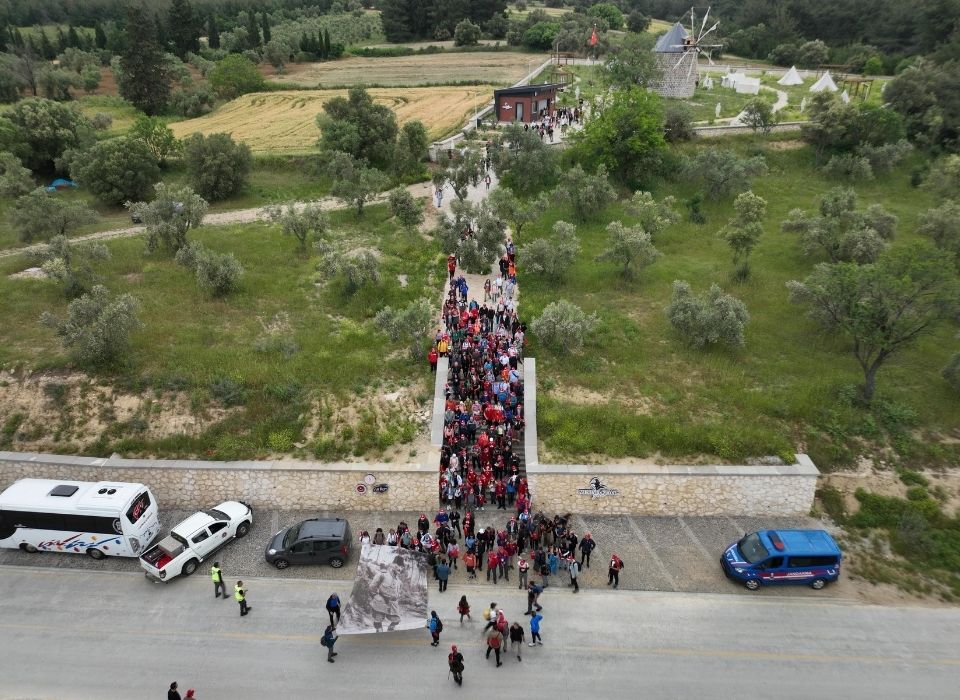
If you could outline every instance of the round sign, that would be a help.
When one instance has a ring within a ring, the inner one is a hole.
[[[367,489],[366,485],[362,483],[358,483],[356,486],[356,491],[358,494],[362,494],[366,493]]]
[[[372,474],[367,474],[364,478],[363,480],[365,484],[369,485],[373,485],[376,481],[376,477]]]

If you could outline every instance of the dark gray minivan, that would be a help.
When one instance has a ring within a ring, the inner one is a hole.
[[[338,518],[312,518],[280,531],[273,536],[266,549],[265,556],[267,562],[282,570],[293,564],[329,564],[334,568],[340,568],[348,558],[351,538],[349,525],[346,520]]]

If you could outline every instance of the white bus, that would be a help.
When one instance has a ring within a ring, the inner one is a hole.
[[[0,494],[0,547],[21,549],[32,554],[37,551],[84,553],[95,559],[111,556],[137,557],[161,532],[157,502],[150,490],[144,484],[111,482],[87,482],[39,479],[21,479]]]

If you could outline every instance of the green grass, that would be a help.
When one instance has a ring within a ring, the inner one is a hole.
[[[664,257],[632,280],[621,279],[614,264],[593,262],[606,245],[605,223],[614,219],[631,220],[620,204],[609,207],[596,221],[577,226],[583,250],[565,282],[556,286],[532,275],[523,278],[523,315],[532,320],[550,301],[565,298],[600,316],[600,326],[579,355],[559,356],[541,347],[532,337],[528,353],[538,358],[540,382],[556,382],[556,389],[542,396],[540,435],[549,450],[564,456],[604,454],[646,456],[658,452],[673,458],[707,453],[729,459],[806,450],[824,470],[847,466],[860,452],[875,453],[892,445],[905,463],[949,464],[958,458],[956,446],[940,442],[946,436],[958,437],[960,402],[939,373],[957,347],[955,324],[944,323],[893,360],[879,372],[877,408],[868,412],[855,406],[853,387],[863,379],[846,339],[824,335],[800,308],[788,303],[786,281],[804,278],[820,260],[804,257],[795,237],[778,229],[791,208],[814,209],[817,197],[834,185],[814,169],[809,149],[779,150],[765,148],[771,174],[754,182],[753,190],[769,202],[764,234],[752,257],[753,277],[744,284],[733,283],[730,250],[716,234],[732,214],[732,198],[704,204],[708,222],[700,227],[685,220],[664,232],[655,242]],[[714,282],[743,300],[751,315],[744,349],[693,350],[673,333],[664,313],[674,279],[687,279],[698,293]],[[857,187],[862,207],[878,201],[900,218],[896,246],[916,239],[917,216],[936,202],[925,192],[909,187],[909,163],[890,176]],[[524,233],[524,240],[545,236],[556,219],[572,220],[569,210],[556,205]],[[654,195],[676,195],[682,204],[696,189],[687,183],[665,183]],[[729,139],[724,145],[751,151],[783,136]]]
[[[125,134],[132,126],[135,120],[141,113],[137,108],[119,96],[97,95],[86,95],[81,97],[76,101],[81,111],[88,119],[99,113],[109,114],[113,119],[111,126],[106,133],[110,136],[119,136]]]
[[[307,165],[308,157],[256,157],[246,187],[233,197],[212,203],[209,209],[210,213],[261,206],[268,204],[324,197],[329,191],[329,182],[325,179],[310,175]],[[100,217],[97,222],[79,229],[71,235],[78,236],[132,225],[126,209],[102,204],[89,192],[81,187],[57,192],[54,196],[65,199],[83,201],[96,210]],[[14,200],[0,196],[0,250],[24,246],[8,223],[7,214],[14,205]],[[180,164],[173,164],[163,175],[162,180],[169,183],[187,184],[186,172]],[[37,184],[48,184],[52,177]]]
[[[88,451],[101,454],[116,450],[129,454],[202,455],[228,459],[256,456],[301,438],[308,402],[355,395],[382,381],[426,382],[424,371],[396,352],[372,326],[372,316],[385,305],[403,305],[423,295],[436,297],[442,264],[436,244],[425,242],[419,233],[399,230],[384,205],[369,207],[361,220],[347,212],[332,212],[335,235],[347,249],[373,245],[381,252],[381,282],[347,298],[336,281],[317,286],[316,259],[298,255],[294,238],[283,237],[277,228],[259,224],[199,229],[190,236],[213,250],[234,253],[246,270],[240,291],[224,300],[212,300],[199,290],[190,273],[165,256],[144,256],[141,237],[108,241],[113,258],[100,267],[105,284],[116,293],[129,292],[141,300],[143,329],[135,333],[128,364],[105,375],[108,382],[137,391],[175,388],[192,393],[201,409],[212,401],[213,382],[222,398],[226,381],[240,395],[245,407],[197,438],[174,437],[150,443],[118,426]],[[50,330],[38,325],[37,318],[46,309],[62,316],[68,304],[53,284],[42,280],[10,280],[8,275],[26,266],[26,260],[0,260],[0,344],[0,366],[58,370],[71,365]],[[294,353],[254,349],[255,340],[264,336],[264,326],[281,313],[287,314]],[[388,423],[381,431],[404,438],[403,428]],[[386,439],[375,431],[364,439],[377,446]],[[402,288],[397,274],[407,275],[408,285]]]

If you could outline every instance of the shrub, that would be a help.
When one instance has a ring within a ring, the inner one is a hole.
[[[142,325],[137,315],[139,302],[128,293],[114,298],[104,286],[98,284],[89,292],[69,303],[66,319],[61,319],[46,311],[42,316],[40,322],[54,329],[62,344],[78,364],[92,366],[104,366],[122,358],[129,350],[131,333]]]
[[[91,262],[109,259],[110,255],[108,248],[102,244],[92,243],[77,243],[71,244],[65,236],[57,236],[33,256],[41,263],[44,272],[48,277],[60,283],[67,298],[75,298],[88,291],[97,280]]]
[[[117,206],[127,201],[142,199],[160,178],[160,170],[157,158],[145,143],[137,139],[122,137],[99,142],[85,153],[74,155],[70,170],[77,182],[87,188],[104,203]]]
[[[690,178],[704,184],[706,196],[712,199],[717,199],[724,195],[736,194],[750,188],[750,178],[767,174],[766,162],[762,155],[746,158],[730,150],[708,148],[701,151],[693,158],[687,160],[684,169]]]
[[[394,309],[388,306],[379,311],[374,320],[375,326],[393,341],[406,341],[411,360],[420,360],[421,353],[427,336],[433,325],[434,316],[432,300],[426,298],[422,298],[401,309]]]
[[[603,165],[599,166],[596,174],[587,174],[579,164],[565,172],[561,177],[561,181],[557,188],[556,193],[559,197],[570,204],[575,217],[578,221],[586,221],[599,215],[616,197],[616,193],[608,178],[607,170]]]
[[[675,280],[673,284],[673,294],[666,313],[669,321],[676,331],[693,347],[701,348],[707,345],[724,344],[735,347],[744,345],[744,328],[749,319],[746,307],[741,301],[731,295],[723,293],[719,286],[713,284],[707,294],[699,297],[693,295],[689,284],[682,280]]]
[[[454,42],[455,46],[470,46],[477,45],[481,36],[481,28],[468,19],[464,19],[457,24],[454,31]]]
[[[953,355],[947,365],[942,369],[941,374],[955,391],[960,392],[960,352]]]
[[[333,249],[321,242],[318,247],[325,251],[317,267],[319,273],[328,279],[337,278],[342,280],[344,291],[347,295],[352,295],[365,286],[380,283],[379,261],[377,255],[373,251],[365,249],[351,251],[347,254]]]
[[[576,234],[576,227],[572,224],[558,220],[553,227],[553,239],[540,238],[521,248],[520,253],[526,269],[533,274],[539,274],[556,281],[562,280],[574,262],[580,250],[580,244]]]
[[[219,376],[210,381],[210,391],[215,400],[227,407],[241,405],[246,401],[246,392],[242,384],[233,378],[225,376]]]
[[[175,186],[160,182],[155,187],[155,198],[150,202],[129,202],[125,205],[132,213],[137,214],[146,228],[146,250],[151,253],[162,247],[168,252],[174,253],[187,244],[187,234],[190,229],[198,227],[202,222],[208,207],[207,202],[187,186]]]
[[[898,475],[902,483],[908,486],[920,486],[925,487],[929,485],[929,481],[925,476],[918,472],[907,469],[898,471]]]
[[[255,61],[246,55],[236,54],[231,54],[219,61],[210,72],[210,83],[214,90],[221,98],[230,100],[247,93],[261,91],[264,87],[265,81],[255,65],[259,62],[259,55]]]
[[[246,183],[252,161],[250,150],[246,144],[235,142],[229,134],[218,133],[207,136],[195,132],[183,141],[185,162],[190,183],[194,190],[208,201],[218,201],[229,197],[239,191]]]
[[[176,261],[194,272],[199,286],[214,297],[226,296],[237,289],[244,270],[239,262],[232,253],[219,254],[209,250],[197,243],[183,245],[177,252],[175,257]]]
[[[414,198],[406,188],[398,187],[391,191],[389,195],[389,202],[392,214],[396,217],[399,223],[406,228],[411,229],[418,227],[424,220],[423,208],[422,202]]]
[[[565,300],[559,300],[546,306],[541,315],[532,321],[531,329],[543,345],[557,352],[564,353],[575,352],[583,346],[585,336],[593,331],[599,322],[595,314],[587,315],[577,306]]]
[[[778,116],[773,110],[772,104],[765,99],[757,97],[753,99],[744,107],[740,118],[743,123],[751,128],[754,132],[761,131],[767,134],[778,121]]]
[[[822,170],[828,176],[855,182],[874,179],[874,174],[870,159],[850,152],[832,156]]]
[[[90,118],[91,126],[98,131],[105,131],[111,128],[113,121],[112,115],[102,112],[97,112]]]
[[[40,239],[47,239],[56,235],[64,236],[84,225],[94,223],[98,218],[96,213],[81,201],[72,201],[59,198],[55,195],[48,193],[41,187],[27,194],[17,198],[9,214],[10,225],[18,234],[21,241],[27,243]]]
[[[887,173],[900,164],[913,150],[913,146],[905,138],[896,142],[879,145],[874,145],[867,143],[860,144],[855,150],[856,154],[868,161],[874,174]]]
[[[620,221],[613,221],[606,227],[611,245],[596,257],[597,262],[612,261],[623,265],[621,273],[624,277],[630,277],[639,271],[653,263],[663,255],[653,244],[651,235],[639,225],[628,227],[624,226]]]
[[[693,123],[693,113],[689,106],[684,103],[670,102],[664,111],[664,128],[666,141],[674,143],[691,140],[694,136]]]

